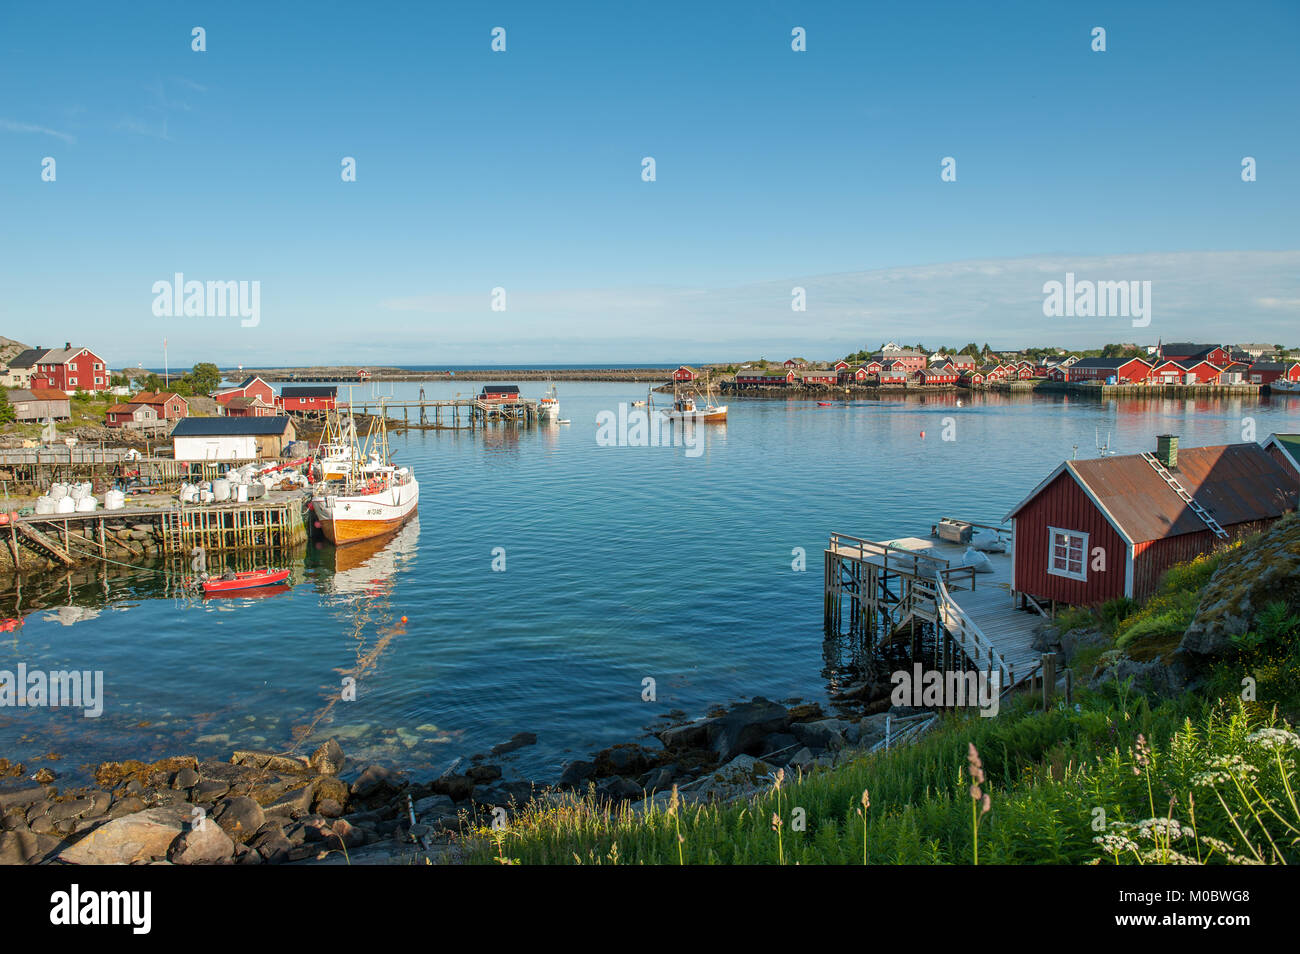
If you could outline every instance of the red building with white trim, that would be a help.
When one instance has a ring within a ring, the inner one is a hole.
[[[74,348],[69,341],[64,348],[46,351],[39,357],[32,370],[31,387],[45,387],[71,392],[82,391],[88,392],[108,390],[111,374],[104,359],[97,354],[84,347]]]

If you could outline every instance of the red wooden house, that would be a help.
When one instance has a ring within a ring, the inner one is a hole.
[[[735,379],[738,386],[786,386],[794,383],[796,379],[796,372],[788,368],[782,371],[752,369],[738,372]]]
[[[519,387],[511,385],[484,385],[478,396],[478,401],[485,403],[517,403],[520,399]]]
[[[850,366],[848,362],[841,360],[834,365],[833,367],[836,372],[846,372],[850,370]]]
[[[978,370],[968,370],[962,372],[959,381],[962,384],[969,387],[976,387],[983,386],[986,380],[983,372]]]
[[[273,387],[259,376],[253,375],[245,379],[240,385],[221,389],[212,393],[212,397],[221,405],[228,409],[231,401],[235,399],[256,399],[273,410],[276,402],[276,396]],[[246,414],[233,416],[259,416]]]
[[[224,415],[230,417],[267,417],[278,416],[279,412],[275,405],[265,402],[258,394],[251,397],[235,397],[227,399],[221,406]]]
[[[1249,383],[1267,385],[1283,378],[1290,381],[1300,381],[1300,363],[1264,362],[1257,362],[1251,365],[1247,373],[1247,379]]]
[[[838,371],[838,381],[843,384],[860,383],[867,381],[870,376],[865,366],[860,366]]]
[[[673,379],[678,382],[690,382],[695,380],[698,376],[698,372],[694,368],[683,365],[677,368],[673,374]]]
[[[957,383],[959,376],[957,371],[948,365],[941,366],[924,369],[916,374],[917,382],[923,385],[948,385]]]
[[[814,368],[800,371],[797,375],[804,385],[817,385],[832,386],[838,383],[838,374],[834,369],[822,368]]]
[[[1203,359],[1186,367],[1187,383],[1198,384],[1219,384],[1223,368]]]
[[[1285,513],[1295,509],[1300,492],[1300,478],[1284,469],[1262,446],[1252,443],[1179,449],[1176,436],[1161,436],[1151,462],[1143,454],[1065,461],[1008,514],[1015,535],[1012,593],[1069,604],[1092,605],[1123,596],[1138,599],[1151,593],[1168,567],[1206,553],[1228,540],[1263,529]],[[1226,536],[1220,537],[1164,478],[1172,478],[1216,521]]]
[[[310,386],[294,387],[282,387],[280,398],[280,407],[285,412],[317,412],[336,409],[337,405],[337,388],[333,386]]]
[[[127,403],[133,405],[146,405],[151,406],[159,420],[179,419],[188,416],[188,402],[178,394],[171,392],[150,392],[144,391],[133,396]]]
[[[1221,367],[1231,363],[1231,353],[1221,345],[1188,343],[1161,344],[1159,351],[1161,359],[1178,361],[1182,365],[1192,365],[1202,361],[1208,361],[1212,364]]]
[[[1177,362],[1172,360],[1168,360],[1156,364],[1148,373],[1147,379],[1148,383],[1164,385],[1179,384],[1185,383],[1187,369]]]
[[[1273,433],[1262,444],[1263,448],[1281,465],[1293,473],[1300,479],[1300,434],[1281,434]]]
[[[949,363],[959,372],[966,371],[975,371],[978,365],[976,358],[968,354],[958,354],[949,359]]]
[[[107,390],[110,386],[110,373],[103,358],[86,348],[73,348],[69,341],[64,348],[44,352],[33,366],[30,386],[55,389],[71,392],[82,391],[90,392]]]
[[[1067,373],[1069,381],[1105,381],[1112,376],[1116,378],[1117,383],[1145,383],[1152,366],[1147,362],[1138,358],[1086,358],[1078,361],[1069,368]]]
[[[148,404],[126,403],[119,403],[111,406],[106,410],[105,425],[110,428],[131,427],[141,427],[158,422],[158,417],[154,406]]]

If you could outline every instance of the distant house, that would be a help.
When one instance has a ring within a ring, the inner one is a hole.
[[[806,367],[807,363],[805,359],[799,358],[790,358],[783,361],[783,366],[788,369],[801,369]]]
[[[838,372],[831,368],[813,368],[799,371],[797,377],[804,385],[832,386],[838,383]]]
[[[218,404],[225,416],[236,418],[261,417],[273,417],[278,415],[277,409],[274,404],[266,403],[259,394],[251,397],[234,397],[227,399],[223,404]]]
[[[103,358],[84,347],[74,348],[69,341],[63,349],[48,350],[37,359],[31,377],[32,386],[69,391],[83,391],[90,392],[107,390],[110,385],[110,373]]]
[[[1176,361],[1166,360],[1155,365],[1148,373],[1148,379],[1149,383],[1167,385],[1184,383],[1186,369]]]
[[[280,398],[281,409],[286,412],[316,412],[335,409],[337,405],[337,386],[304,386],[302,387],[282,387]]]
[[[296,438],[293,422],[289,417],[187,417],[177,422],[171,434],[175,459],[180,461],[272,459],[280,457],[286,446]]]
[[[23,350],[16,355],[0,369],[0,386],[7,388],[15,388],[26,389],[30,388],[33,374],[36,366],[43,355],[47,353],[47,349],[41,348]]]
[[[673,379],[678,382],[690,382],[695,380],[698,376],[697,370],[689,366],[681,365],[673,372]]]
[[[514,403],[520,400],[519,387],[511,385],[485,385],[478,396],[478,401],[486,403]]]
[[[159,419],[156,407],[150,404],[142,403],[119,403],[111,406],[106,410],[105,421],[106,426],[113,428],[125,427],[130,428],[143,428],[157,423]]]
[[[871,376],[871,372],[868,371],[866,366],[859,366],[855,368],[851,367],[837,371],[837,382],[843,384],[860,383],[867,381]]]
[[[977,369],[961,371],[959,382],[969,387],[976,387],[983,386],[986,381],[985,374]]]
[[[133,396],[125,403],[134,405],[139,404],[152,406],[157,419],[166,420],[178,419],[188,416],[188,402],[178,394],[171,392],[152,392],[144,391]]]
[[[976,357],[964,353],[951,357],[950,362],[955,369],[959,371],[973,371],[979,366]]]
[[[70,419],[71,415],[69,395],[57,389],[38,388],[16,389],[8,391],[7,397],[15,412],[17,422],[40,422],[47,419],[58,420]]]
[[[787,386],[793,384],[796,379],[796,372],[792,369],[779,370],[752,370],[738,372],[736,376],[736,385],[742,387],[773,386]]]
[[[1160,345],[1160,357],[1167,360],[1174,360],[1185,365],[1194,364],[1200,361],[1208,361],[1212,364],[1221,367],[1230,363],[1232,359],[1229,351],[1221,345],[1190,343],[1171,343]]]
[[[1161,436],[1151,462],[1141,454],[1064,461],[1008,514],[1014,534],[1013,594],[1024,594],[1043,601],[1089,606],[1122,596],[1138,599],[1150,594],[1167,568],[1207,552],[1225,541],[1260,530],[1296,507],[1300,491],[1300,478],[1285,469],[1262,446],[1252,443],[1178,449],[1176,437]],[[1226,536],[1221,537],[1184,499],[1168,480],[1172,480],[1218,524]]]
[[[1300,381],[1300,363],[1268,362],[1255,362],[1249,369],[1247,373],[1248,381],[1253,384],[1267,385],[1284,378],[1290,381]]]
[[[1113,376],[1117,383],[1140,383],[1146,381],[1152,366],[1147,362],[1138,358],[1088,358],[1079,360],[1068,369],[1068,380],[1072,382],[1085,381],[1105,381]]]
[[[888,367],[890,362],[893,362],[893,367],[910,374],[923,369],[927,366],[928,362],[927,356],[922,352],[912,349],[902,348],[891,343],[870,356],[873,361],[877,361]]]
[[[240,398],[247,399],[257,399],[262,405],[274,409],[276,397],[273,387],[259,376],[254,375],[246,378],[240,385],[219,389],[213,392],[211,396],[220,405],[224,408],[229,408],[230,402]]]
[[[946,364],[938,367],[924,369],[916,373],[916,377],[919,383],[926,386],[956,384],[959,378],[958,372]]]
[[[1300,434],[1271,434],[1261,446],[1280,464],[1289,469],[1300,479]]]

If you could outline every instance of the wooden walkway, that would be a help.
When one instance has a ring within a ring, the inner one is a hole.
[[[1031,647],[1035,631],[1046,619],[1038,612],[1018,609],[1010,589],[1013,558],[1009,543],[1007,553],[987,553],[993,572],[977,573],[962,564],[967,546],[932,538],[906,537],[883,541],[873,541],[832,533],[825,554],[826,576],[826,623],[828,631],[839,631],[843,620],[843,604],[848,597],[850,630],[871,627],[871,614],[878,614],[887,628],[894,631],[915,619],[942,625],[957,650],[978,669],[999,671],[1005,688],[1027,676],[1041,660],[1041,653]]]

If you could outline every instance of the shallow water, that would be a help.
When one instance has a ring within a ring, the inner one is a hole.
[[[1122,454],[1151,449],[1156,433],[1179,433],[1185,446],[1241,441],[1252,418],[1256,439],[1300,425],[1300,398],[1089,401],[1075,397],[950,394],[819,407],[811,400],[732,400],[729,423],[707,428],[702,454],[683,447],[603,447],[596,444],[596,415],[647,396],[636,383],[560,383],[561,414],[573,424],[522,430],[498,426],[475,432],[417,431],[391,436],[399,462],[413,466],[422,485],[419,518],[360,566],[338,567],[329,546],[314,546],[295,561],[294,587],[276,596],[197,601],[169,597],[168,581],[181,567],[108,568],[5,584],[0,615],[22,617],[21,628],[0,635],[0,668],[103,670],[104,713],[92,720],[71,709],[0,709],[0,756],[27,761],[52,751],[63,757],[54,769],[65,776],[102,759],[191,753],[224,759],[235,746],[311,749],[317,739],[336,734],[350,756],[386,760],[420,774],[529,730],[539,743],[508,756],[512,773],[547,778],[567,759],[634,738],[672,709],[696,715],[711,705],[749,696],[825,698],[820,553],[831,530],[874,538],[924,534],[944,514],[995,524],[1063,458],[1097,456],[1098,439]],[[444,381],[422,385],[430,399],[475,391],[479,385]],[[421,384],[384,385],[383,392],[414,399]],[[356,677],[356,701],[338,701],[342,679]],[[792,570],[796,547],[807,553],[807,571]],[[645,679],[655,679],[656,701],[642,701]],[[493,571],[494,548],[504,548],[505,572]],[[540,397],[542,384],[524,385],[526,396]]]

